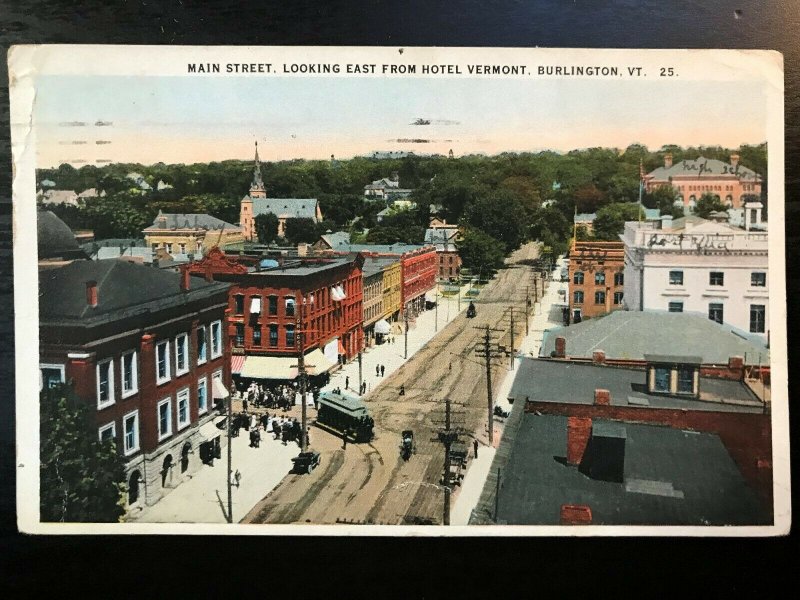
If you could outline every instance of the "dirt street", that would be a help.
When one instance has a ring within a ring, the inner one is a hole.
[[[529,244],[514,253],[508,261],[509,268],[503,270],[483,289],[475,303],[478,316],[468,320],[463,313],[444,328],[379,387],[364,398],[375,420],[375,437],[370,444],[349,444],[343,450],[340,439],[317,428],[311,430],[312,447],[322,453],[322,465],[309,475],[289,475],[244,518],[243,523],[303,523],[326,524],[341,521],[382,524],[441,524],[443,512],[443,489],[440,484],[444,460],[443,446],[436,440],[436,432],[444,423],[444,399],[449,398],[453,404],[452,423],[467,432],[460,438],[466,443],[471,458],[473,435],[484,445],[488,443],[486,366],[476,350],[482,343],[486,325],[499,331],[491,331],[494,351],[500,350],[500,356],[493,360],[493,387],[496,394],[501,374],[508,369],[509,359],[502,349],[510,349],[510,306],[514,307],[515,339],[519,340],[525,332],[524,312],[527,285],[533,302],[534,270],[524,262],[537,257],[538,246]],[[406,463],[399,456],[400,432],[406,429],[414,430],[416,452]],[[399,396],[400,385],[405,386],[405,396]]]

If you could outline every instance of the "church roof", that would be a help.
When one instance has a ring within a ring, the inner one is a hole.
[[[190,213],[159,213],[152,225],[145,229],[144,232],[150,232],[180,229],[192,229],[215,230],[223,229],[232,231],[241,229],[240,228],[208,214]]]
[[[244,199],[251,201],[253,205],[253,217],[262,214],[271,213],[283,218],[309,218],[317,222],[317,210],[318,200],[311,198],[265,198],[248,196]]]
[[[724,176],[736,176],[742,180],[758,181],[761,177],[750,169],[739,164],[735,166],[729,163],[715,159],[708,159],[701,156],[694,160],[684,160],[674,164],[669,168],[662,166],[648,173],[647,177],[658,181],[667,180],[671,177],[689,177],[706,178]]]

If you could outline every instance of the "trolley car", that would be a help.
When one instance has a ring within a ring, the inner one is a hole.
[[[358,397],[344,393],[324,392],[319,395],[319,405],[317,419],[314,425],[339,436],[346,436],[349,441],[357,443],[372,441],[374,421],[370,415],[364,402]]]

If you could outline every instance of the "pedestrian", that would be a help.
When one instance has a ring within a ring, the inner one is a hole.
[[[246,413],[248,409],[248,401],[246,397],[244,400],[243,398],[243,411]]]
[[[237,469],[234,474],[234,478],[235,486],[238,488],[240,486],[241,476],[242,478],[240,471]]]
[[[347,440],[349,432],[349,429],[345,428],[343,431],[342,435],[343,441],[343,450],[346,450],[347,444]]]
[[[452,362],[449,363],[449,369],[447,370],[452,371]]]
[[[474,441],[473,439],[474,456],[476,460],[478,457],[478,452],[479,444],[477,439],[476,439]]]
[[[380,375],[380,366],[378,365],[376,365],[376,377],[379,377]]]
[[[401,384],[400,389],[399,395],[402,396],[406,395],[405,394],[405,390],[404,385]]]
[[[345,389],[349,389],[349,376],[346,376],[345,381]]]
[[[380,366],[380,372],[382,378],[384,375],[385,370],[385,366],[383,365]]]

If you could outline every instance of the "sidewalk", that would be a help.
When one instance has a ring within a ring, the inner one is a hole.
[[[404,334],[394,334],[394,343],[385,343],[366,349],[362,355],[362,367],[363,379],[367,384],[367,395],[383,383],[386,379],[406,362],[404,355]],[[415,324],[410,325],[408,335],[408,355],[409,359],[460,313],[457,296],[448,297],[440,296],[438,310],[432,309],[421,312],[417,317]],[[358,361],[356,357],[331,376],[331,380],[321,391],[328,391],[338,387],[345,391],[345,380],[349,377],[349,393],[358,395]],[[469,299],[464,299],[463,294],[470,288],[469,284],[461,287],[461,311],[465,311],[469,304]],[[376,368],[381,364],[386,368],[382,377],[376,374]]]
[[[215,460],[213,466],[203,465],[194,473],[153,506],[143,508],[129,516],[129,522],[165,522],[226,523],[225,513],[227,509],[227,449],[223,448],[221,459]],[[299,453],[298,444],[290,442],[285,446],[280,441],[273,440],[273,435],[263,432],[259,448],[249,448],[249,435],[243,429],[239,436],[232,438],[232,469],[241,473],[240,485],[232,489],[233,513],[233,522],[237,523],[287,475],[292,467],[291,459]],[[195,454],[192,460],[200,460]]]
[[[535,307],[535,313],[531,318],[529,326],[529,334],[523,338],[517,351],[513,370],[507,370],[495,398],[495,403],[505,411],[520,410],[524,409],[520,402],[509,404],[508,399],[517,371],[524,356],[537,356],[542,343],[543,331],[548,328],[562,325],[561,309],[553,304],[561,301],[557,291],[568,284],[559,282],[561,267],[566,265],[566,257],[558,260],[552,275],[555,280],[550,281],[539,305]],[[463,481],[457,493],[451,513],[451,525],[468,525],[471,513],[477,504],[490,471],[503,430],[495,420],[495,432],[494,447],[480,446],[477,459],[471,460]]]

